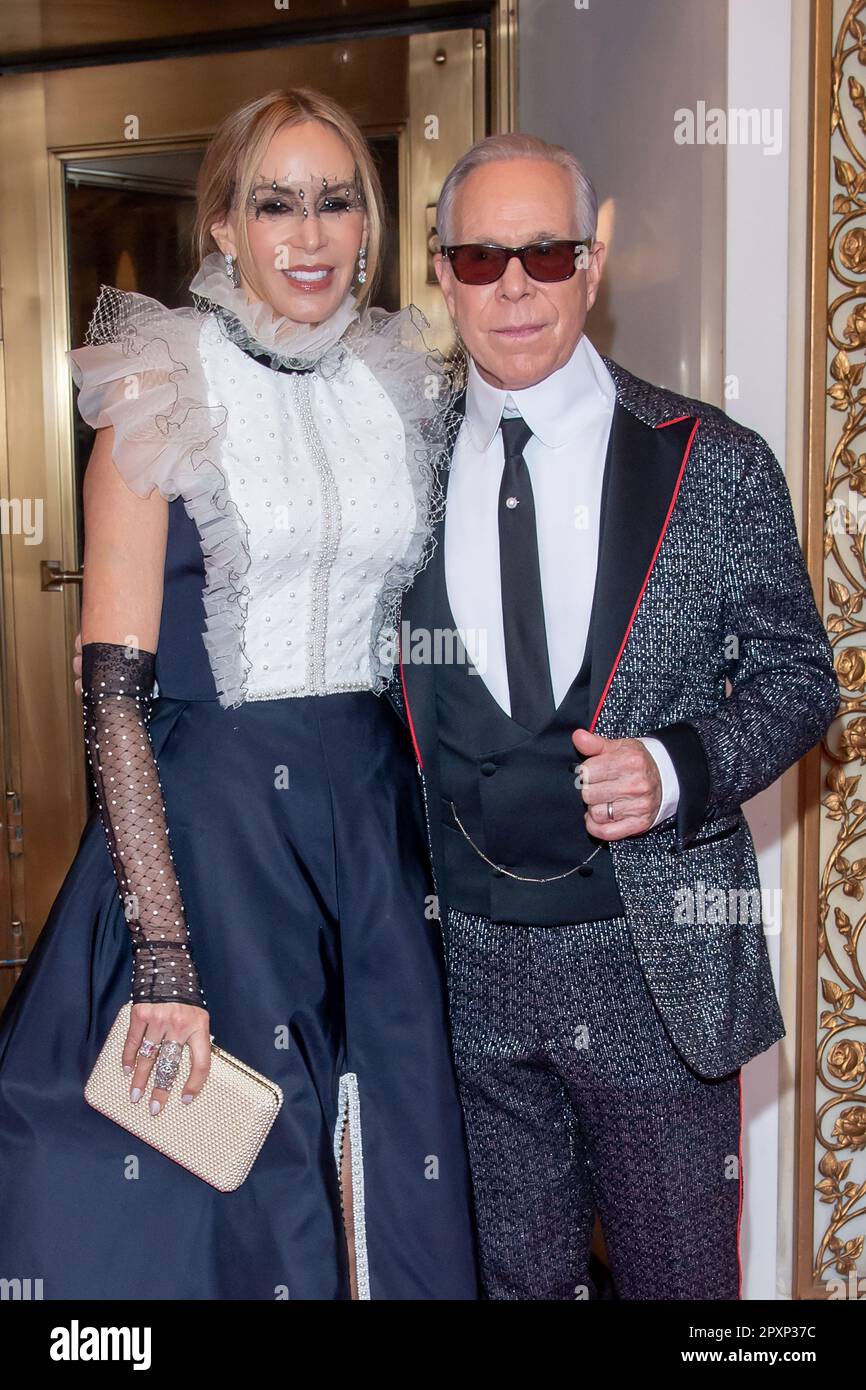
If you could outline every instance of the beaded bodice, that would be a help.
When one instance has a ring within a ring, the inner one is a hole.
[[[400,417],[382,386],[360,360],[348,359],[336,376],[269,370],[229,341],[203,346],[202,361],[212,399],[227,408],[225,429],[216,461],[225,477],[228,496],[237,508],[240,546],[238,611],[243,623],[236,636],[242,653],[244,699],[262,699],[377,687],[374,622],[388,574],[405,556],[417,522],[415,494],[405,460],[405,432]]]
[[[454,385],[443,358],[424,342],[425,318],[412,306],[393,315],[377,308],[359,313],[350,294],[329,320],[316,325],[294,325],[229,285],[215,257],[209,257],[191,283],[197,306],[172,310],[144,295],[102,286],[85,346],[69,353],[82,416],[95,427],[113,426],[113,458],[129,487],[146,498],[156,486],[169,502],[181,498],[200,538],[204,569],[204,643],[220,703],[231,707],[247,701],[365,689],[381,692],[389,682],[396,654],[396,621],[402,594],[429,556],[443,499],[439,479],[461,420],[452,407]]]

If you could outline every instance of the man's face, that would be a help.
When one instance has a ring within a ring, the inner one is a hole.
[[[458,282],[446,257],[435,257],[436,273],[452,318],[483,379],[501,389],[523,389],[547,377],[568,361],[583,331],[586,315],[595,300],[605,255],[603,243],[594,242],[587,264],[566,281],[545,284],[529,277],[516,257],[509,260],[504,276],[490,285],[474,286]],[[498,160],[475,169],[458,188],[454,201],[449,243],[490,243],[511,247],[542,240],[578,238],[573,180],[566,170],[543,159]]]

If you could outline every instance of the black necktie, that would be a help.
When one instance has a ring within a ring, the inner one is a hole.
[[[512,718],[534,732],[542,729],[556,711],[549,666],[537,540],[534,502],[530,476],[523,454],[524,447],[532,436],[532,431],[520,416],[500,420],[505,460],[499,496],[499,538],[501,589],[506,659]]]

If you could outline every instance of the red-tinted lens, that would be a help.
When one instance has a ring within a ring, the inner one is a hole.
[[[507,261],[506,252],[501,249],[478,245],[467,244],[452,248],[449,254],[453,270],[458,280],[466,284],[480,285],[492,283],[502,275]]]
[[[543,282],[561,281],[570,278],[575,270],[575,245],[569,241],[553,241],[534,245],[527,248],[524,254],[524,265],[527,272],[533,279]]]

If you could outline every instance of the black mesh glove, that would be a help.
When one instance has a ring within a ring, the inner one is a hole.
[[[132,941],[134,964],[132,1002],[179,1002],[206,1007],[195,963],[189,950],[188,933],[179,886],[174,872],[163,799],[148,729],[154,680],[155,654],[109,643],[85,643],[82,648],[82,691],[86,746],[99,807]]]

